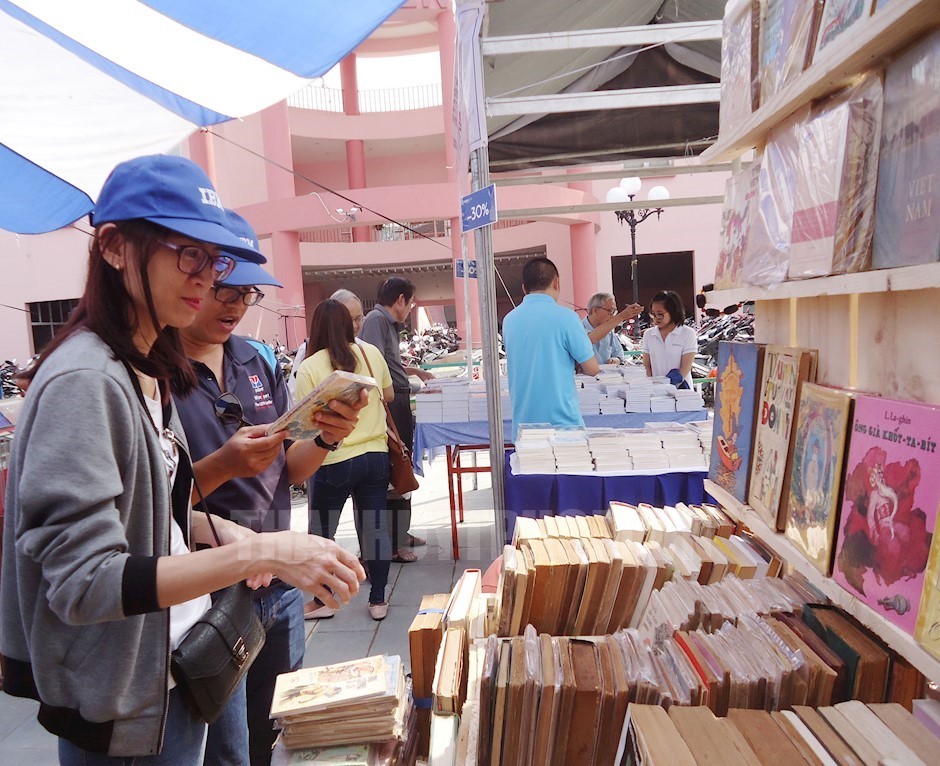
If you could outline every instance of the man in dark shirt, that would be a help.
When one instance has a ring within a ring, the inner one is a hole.
[[[402,441],[409,449],[413,448],[414,422],[410,404],[411,387],[408,378],[409,372],[425,380],[432,378],[431,374],[420,369],[403,367],[400,352],[400,332],[414,305],[415,285],[404,277],[392,276],[380,285],[375,307],[364,319],[359,336],[362,340],[379,348],[386,360],[391,374],[395,395],[394,401],[389,402],[389,409]],[[426,544],[426,540],[410,534],[411,518],[411,499],[394,495],[389,498],[389,510],[388,527],[392,536],[394,552],[392,560],[401,563],[413,562],[418,558],[409,548]]]
[[[329,424],[318,441],[288,442],[285,432],[267,437],[266,426],[290,409],[285,379],[245,339],[231,335],[248,308],[264,296],[256,285],[280,284],[255,264],[240,263],[224,283],[217,283],[206,297],[194,322],[181,333],[182,344],[197,373],[198,387],[187,396],[175,400],[189,443],[196,477],[209,510],[257,532],[290,529],[290,483],[302,484],[319,467],[328,451],[352,431],[357,418],[356,409],[335,401]],[[208,733],[205,766],[247,764],[267,766],[276,734],[269,716],[276,675],[300,668],[304,656],[305,640],[302,592],[284,582],[276,582],[255,592],[255,608],[266,630],[266,643],[250,669],[243,692],[247,697],[247,727],[244,702],[236,697]],[[235,233],[255,239],[250,228]]]

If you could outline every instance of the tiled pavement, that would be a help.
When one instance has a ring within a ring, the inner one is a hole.
[[[439,458],[429,466],[425,464],[426,476],[413,501],[413,533],[428,538],[428,547],[415,549],[420,559],[411,565],[392,564],[386,593],[390,606],[388,617],[382,622],[374,622],[367,612],[368,594],[367,583],[353,601],[331,620],[307,622],[308,639],[304,665],[311,666],[363,657],[378,653],[399,654],[410,667],[407,632],[423,594],[448,591],[466,568],[475,567],[485,569],[497,555],[489,474],[478,474],[479,490],[470,491],[470,479],[465,483],[466,517],[460,528],[460,560],[454,561],[451,552],[451,535],[445,462]],[[36,722],[36,704],[0,693],[0,764],[28,764],[32,766],[55,766],[57,762],[57,740]],[[351,513],[347,506],[336,539],[351,551],[358,551]],[[304,504],[294,509],[294,527],[306,529],[306,508]]]

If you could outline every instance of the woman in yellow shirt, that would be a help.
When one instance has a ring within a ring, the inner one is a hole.
[[[375,377],[382,391],[371,391],[368,405],[360,410],[357,426],[337,449],[326,456],[321,467],[308,482],[309,533],[334,539],[342,510],[351,494],[354,502],[356,526],[363,558],[368,562],[370,582],[369,612],[375,620],[384,620],[388,610],[385,593],[392,552],[387,524],[386,494],[389,482],[389,466],[385,410],[381,397],[389,400],[395,396],[390,373],[382,353],[373,345],[355,340],[351,316],[344,305],[334,300],[325,300],[316,307],[311,324],[306,357],[301,364],[297,375],[296,396],[299,401],[336,369]],[[308,605],[307,615],[311,617],[331,617],[334,610],[320,605],[312,611]]]

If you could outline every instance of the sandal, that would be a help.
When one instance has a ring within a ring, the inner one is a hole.
[[[411,551],[404,548],[400,548],[392,555],[391,561],[395,563],[411,563],[417,561],[417,555]]]
[[[410,547],[419,547],[427,545],[427,540],[423,538],[414,535],[408,532],[407,541],[407,545]]]

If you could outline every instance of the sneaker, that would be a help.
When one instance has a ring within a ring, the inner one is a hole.
[[[379,621],[384,620],[387,615],[389,607],[388,602],[384,602],[377,604],[369,604],[369,610],[370,614],[374,620]]]
[[[327,619],[331,618],[336,614],[337,610],[324,605],[317,605],[317,602],[312,601],[305,605],[304,614],[304,620],[319,619]]]

